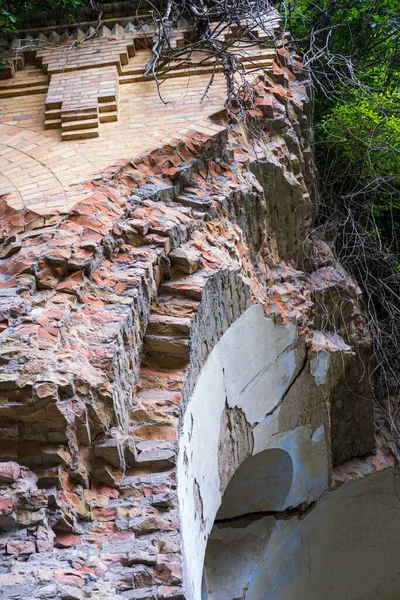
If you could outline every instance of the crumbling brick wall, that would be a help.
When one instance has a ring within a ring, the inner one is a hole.
[[[314,298],[325,262],[308,237],[315,200],[315,179],[310,147],[310,91],[297,58],[279,50],[272,67],[256,79],[256,108],[249,109],[248,120],[260,132],[256,139],[226,111],[199,121],[149,151],[101,172],[101,177],[86,181],[81,199],[76,191],[70,210],[59,211],[12,207],[6,193],[1,200],[2,253],[0,267],[0,336],[1,340],[0,407],[0,548],[2,565],[0,597],[111,600],[115,598],[178,600],[185,597],[181,568],[180,524],[176,482],[176,462],[181,418],[207,356],[227,329],[254,303],[264,305],[266,316],[297,325],[307,347],[309,363],[321,348],[351,354],[351,345],[367,346],[369,342],[359,306],[359,290],[329,255],[333,280],[323,280],[324,292],[340,284],[349,304],[348,321],[352,337],[345,342],[338,336],[314,335],[312,323],[317,311]],[[369,400],[360,406],[351,434],[365,453],[373,449],[372,410]],[[350,399],[345,406],[351,416]]]

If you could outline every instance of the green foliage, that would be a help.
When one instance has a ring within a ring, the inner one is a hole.
[[[312,59],[313,64],[323,68],[324,75],[330,77],[333,84],[343,83],[343,79],[338,76],[341,70],[343,76],[345,68],[353,69],[360,82],[372,86],[397,86],[399,73],[399,35],[400,5],[399,0],[292,0],[288,2],[280,2],[287,14],[291,30],[308,59]],[[349,71],[345,74],[350,77],[355,75]],[[320,71],[315,77],[320,78],[322,74]]]
[[[364,293],[365,304],[373,337],[375,359],[377,364],[376,397],[378,410],[385,416],[400,446],[400,96],[400,0],[291,0],[280,4],[288,19],[288,27],[291,31],[315,84],[315,154],[320,176],[321,202],[317,226],[334,242],[338,256],[342,263],[357,280]]]
[[[349,103],[335,102],[329,113],[322,116],[320,121],[323,131],[323,135],[328,142],[339,146],[346,155],[348,160],[359,162],[362,161],[366,169],[364,175],[375,175],[377,168],[381,172],[388,174],[394,174],[399,169],[400,133],[400,106],[395,95],[385,94],[373,94],[369,97],[355,98]],[[370,144],[374,144],[374,151],[369,153]]]
[[[18,17],[35,12],[40,12],[50,10],[55,10],[65,13],[72,12],[86,5],[86,3],[82,0],[32,0],[28,1],[22,0],[13,0],[7,3],[10,11]]]
[[[17,19],[11,12],[3,8],[0,8],[0,37],[5,36],[16,31],[16,27]]]
[[[328,113],[322,114],[316,131],[317,145],[317,158],[325,178],[329,177],[331,185],[333,181],[346,192],[354,191],[362,187],[367,187],[375,181],[381,188],[380,193],[376,194],[377,186],[373,185],[374,193],[373,198],[366,199],[367,204],[379,219],[379,225],[383,232],[388,227],[393,234],[392,223],[386,223],[384,218],[386,214],[396,217],[395,225],[398,227],[400,199],[396,191],[400,191],[400,95],[394,91],[390,93],[372,93],[359,98],[354,97],[346,103],[342,102],[333,103]],[[335,159],[332,170],[332,155]],[[330,164],[325,163],[330,158]]]
[[[379,235],[386,237],[386,243],[392,245],[394,232],[399,236],[400,173],[400,0],[293,0],[279,4],[287,16],[290,29],[299,46],[315,83],[316,93],[315,125],[316,137],[316,156],[322,182],[322,192],[336,200],[354,195],[358,198],[357,207],[363,197],[363,211],[358,208],[356,218],[370,211],[378,219],[370,224],[372,228],[379,227]]]
[[[10,1],[0,0],[0,40],[6,40],[12,34],[16,33],[24,20],[31,14],[38,13],[50,10],[55,11],[61,21],[67,22],[72,19],[77,10],[88,5],[88,0],[8,0]]]

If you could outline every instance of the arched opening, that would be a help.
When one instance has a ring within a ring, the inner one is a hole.
[[[261,546],[252,533],[252,527],[243,535],[248,525],[254,522],[257,529],[257,521],[267,514],[282,510],[292,484],[293,464],[290,456],[286,451],[275,448],[265,450],[244,460],[232,477],[224,493],[207,546],[202,585],[202,600],[222,600],[231,596],[250,575],[254,565],[258,563]]]
[[[305,348],[295,326],[290,323],[278,325],[266,317],[262,305],[254,305],[247,310],[227,331],[214,347],[202,369],[185,411],[180,434],[177,474],[185,587],[188,600],[206,599],[210,594],[211,573],[204,569],[207,544],[210,551],[214,534],[243,537],[243,528],[240,523],[243,518],[254,522],[244,531],[256,530],[255,543],[251,537],[238,547],[233,543],[228,545],[234,554],[226,563],[236,564],[238,573],[242,572],[240,556],[249,556],[245,566],[250,577],[243,578],[248,581],[260,559],[257,553],[264,549],[268,536],[262,529],[263,541],[257,538],[261,520],[250,515],[266,516],[274,524],[276,519],[268,514],[315,501],[326,490],[328,482],[328,457],[325,432],[328,421],[325,402],[317,402],[312,421],[304,422],[304,412],[301,405],[283,404],[282,400],[304,364]],[[221,589],[212,598],[240,598],[242,593],[229,596]],[[307,393],[313,394],[314,377],[308,373]],[[229,526],[239,516],[237,526]],[[225,548],[225,540],[216,540]],[[221,579],[233,577],[227,572]],[[214,527],[216,519],[220,527]]]
[[[247,458],[239,467],[233,476],[224,493],[221,505],[218,511],[216,521],[235,518],[252,513],[282,510],[283,506],[292,483],[293,467],[291,457],[286,451],[276,448],[265,450]]]
[[[393,471],[381,472],[342,486],[339,490],[325,494],[307,514],[270,512],[234,519],[216,520],[207,545],[203,578],[202,600],[314,600],[373,600],[377,598],[396,600],[400,597],[400,572],[398,554],[400,543],[400,508]],[[223,514],[225,496],[218,514]]]

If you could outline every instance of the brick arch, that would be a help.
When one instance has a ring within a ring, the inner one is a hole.
[[[248,498],[248,512],[279,510],[316,500],[328,486],[328,456],[325,439],[326,433],[322,419],[316,426],[306,425],[286,432],[280,423],[280,412],[288,392],[301,371],[306,350],[296,328],[293,324],[280,325],[267,318],[262,305],[256,304],[247,309],[227,330],[210,353],[201,371],[183,417],[179,441],[178,488],[185,579],[187,598],[193,600],[200,598],[203,567],[207,543],[216,519],[241,517],[242,513],[232,515],[232,506],[225,506],[226,513],[219,514],[224,504],[225,495],[234,483],[241,469],[250,459],[255,461],[267,451],[273,458],[271,472],[280,470],[278,457],[287,456],[292,474],[287,482],[284,474],[274,480],[275,490],[266,490],[264,502],[256,509]]]
[[[18,194],[18,198],[14,195],[8,198],[8,204],[17,210],[24,209],[49,214],[59,211],[68,212],[76,202],[85,196],[84,182],[100,173],[98,167],[91,163],[90,159],[80,153],[78,149],[66,148],[59,142],[50,138],[43,133],[19,126],[0,123],[0,135],[1,139],[0,172],[12,182],[13,188]]]

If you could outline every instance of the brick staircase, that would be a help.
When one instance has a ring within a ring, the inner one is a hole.
[[[82,106],[69,106],[69,103],[64,102],[61,111],[61,134],[62,140],[66,141],[84,138],[99,137],[99,116],[97,102],[89,103]]]
[[[98,32],[91,27],[77,28],[71,33],[66,30],[60,34],[53,30],[47,36],[42,32],[35,38],[27,32],[21,50],[14,49],[5,57],[23,71],[18,71],[16,78],[2,81],[0,88],[0,99],[46,93],[44,126],[47,130],[60,129],[63,142],[99,137],[101,124],[118,121],[118,107],[119,85],[147,81],[144,76],[146,65],[151,56],[151,49],[154,39],[154,29],[149,26],[137,29],[129,21],[123,24],[115,22],[112,28],[104,24]],[[272,71],[275,52],[261,27],[254,35],[255,46],[249,47],[248,37],[235,44],[241,56],[241,65],[247,72]],[[164,75],[165,79],[186,77],[191,75],[206,76],[215,73],[214,61],[206,61],[200,65],[196,64],[188,68],[172,64]],[[185,46],[193,36],[193,31],[185,27],[171,32],[170,53]],[[239,32],[235,27],[224,27],[221,33],[221,40],[228,41]],[[35,66],[27,65],[24,61],[35,61]],[[25,42],[30,52],[23,52]],[[208,57],[199,53],[199,60]],[[217,71],[223,67],[222,62],[217,67]]]
[[[146,81],[144,74],[144,65],[151,56],[149,51],[144,50],[130,60],[128,64],[122,67],[122,73],[119,77],[119,84],[125,84]],[[256,49],[258,51],[250,50],[246,51],[246,56],[243,57],[242,66],[248,70],[271,70],[276,52],[271,48],[265,47]],[[171,68],[162,76],[167,79],[174,77],[186,77],[189,75],[197,75],[212,74],[214,70],[214,65],[212,61],[208,65],[187,67],[183,68]]]

